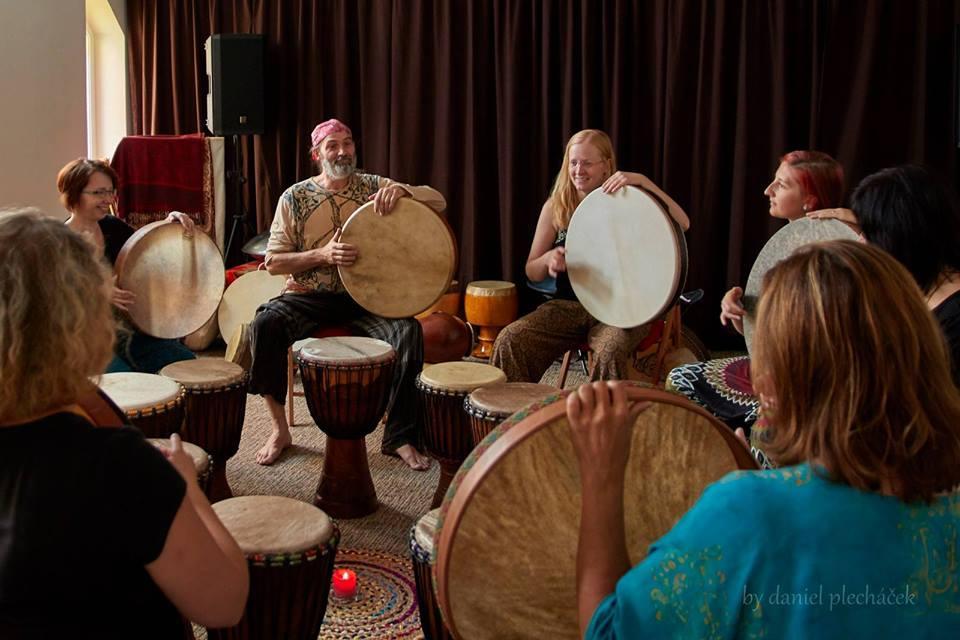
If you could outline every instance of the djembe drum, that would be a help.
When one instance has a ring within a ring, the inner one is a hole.
[[[309,504],[289,498],[272,496],[246,496],[233,498],[213,504],[214,510],[247,558],[250,576],[250,590],[243,618],[237,626],[225,629],[207,629],[210,640],[256,640],[272,638],[291,640],[316,640],[325,615],[340,532],[336,525],[324,512]]]
[[[396,353],[389,343],[368,337],[337,337],[311,340],[301,348],[297,355],[305,396],[310,413],[317,425],[327,436],[322,474],[313,503],[332,516],[339,518],[358,518],[377,510],[377,499],[368,464],[365,437],[374,430],[385,412],[392,383]]]
[[[213,465],[208,496],[214,501],[229,498],[232,494],[226,476],[226,461],[238,452],[245,415],[248,381],[247,374],[241,366],[218,358],[201,358],[169,364],[160,371],[161,375],[179,382],[185,389],[185,418],[182,437],[209,452],[213,459]]]
[[[492,353],[493,345],[499,332],[507,325],[517,319],[518,301],[516,286],[511,282],[488,280],[468,283],[464,300],[465,314],[467,321],[477,328],[477,344],[472,354],[476,358],[489,358]]]
[[[478,444],[497,426],[504,420],[526,406],[556,393],[557,389],[550,385],[519,382],[507,382],[479,388],[471,393],[464,401],[464,410],[470,418],[474,447]]]
[[[100,388],[125,414],[130,423],[139,428],[147,438],[165,438],[174,433],[179,433],[182,426],[184,413],[184,389],[177,381],[158,375],[132,372],[103,373],[98,382]]]
[[[213,462],[210,455],[202,448],[190,442],[183,440],[182,444],[184,452],[193,460],[197,475],[198,484],[203,492],[213,503],[214,499],[210,496],[210,481]],[[170,449],[170,444],[169,439],[163,438],[148,438],[147,440],[155,447],[159,449]]]
[[[444,621],[455,637],[477,640],[511,637],[554,640],[579,637],[576,585],[576,559],[580,525],[581,491],[578,464],[566,416],[565,400],[559,393],[533,405],[504,422],[483,440],[461,467],[442,506],[435,545],[434,580]],[[746,447],[723,425],[704,410],[673,394],[629,385],[626,392],[630,401],[650,401],[653,405],[637,416],[625,482],[625,517],[627,545],[632,564],[643,558],[650,544],[669,531],[707,486],[733,470],[758,468]]]
[[[439,509],[433,509],[419,519],[409,532],[409,544],[421,625],[425,640],[451,640],[452,636],[444,624],[433,587],[433,577],[432,573],[434,542]]]
[[[426,449],[438,462],[441,469],[437,487],[432,503],[432,508],[439,506],[452,479],[460,465],[473,449],[473,438],[467,414],[463,410],[464,399],[473,391],[484,386],[505,382],[506,377],[502,370],[494,366],[472,362],[449,362],[427,366],[418,377],[416,385],[425,427],[424,434]]]

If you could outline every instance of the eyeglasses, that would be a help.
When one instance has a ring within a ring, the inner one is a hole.
[[[598,161],[574,160],[570,160],[569,165],[570,169],[576,169],[581,166],[584,169],[589,170],[592,166],[600,164],[603,162],[602,160]]]
[[[110,197],[111,198],[117,195],[117,189],[98,189],[96,190],[83,190],[82,193],[86,194],[91,195],[98,198]]]

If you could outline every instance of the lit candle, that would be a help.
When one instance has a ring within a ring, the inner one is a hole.
[[[335,569],[332,582],[334,596],[338,598],[347,600],[352,599],[356,596],[357,588],[357,578],[354,571],[347,569]]]

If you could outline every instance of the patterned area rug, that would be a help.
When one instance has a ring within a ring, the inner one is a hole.
[[[336,569],[349,568],[357,574],[358,592],[356,600],[349,602],[339,602],[331,597],[320,633],[319,640],[368,640],[423,639],[410,558],[378,551],[341,549],[336,553]]]

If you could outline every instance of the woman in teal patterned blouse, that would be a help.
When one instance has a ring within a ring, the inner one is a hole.
[[[623,391],[610,383],[586,384],[568,398],[568,414],[579,459],[583,493],[577,581],[581,628],[586,638],[884,638],[957,637],[960,621],[960,399],[952,384],[945,343],[910,274],[877,247],[843,241],[810,246],[769,271],[758,311],[754,353],[755,383],[771,425],[768,453],[780,464],[779,470],[734,473],[709,487],[669,533],[651,545],[647,558],[630,569],[623,528],[623,484],[633,416],[644,407],[627,405]]]

